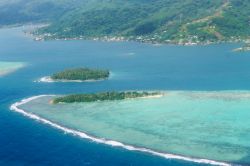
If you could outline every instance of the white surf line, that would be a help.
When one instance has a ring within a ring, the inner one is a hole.
[[[158,152],[145,148],[136,147],[129,145],[127,145],[117,141],[103,139],[101,138],[97,138],[89,135],[83,132],[78,131],[65,127],[38,116],[32,113],[29,113],[17,107],[41,97],[50,96],[56,96],[54,95],[38,95],[40,96],[29,97],[31,98],[24,99],[11,105],[10,108],[11,110],[22,114],[30,118],[51,126],[55,128],[63,131],[66,133],[81,137],[82,138],[91,140],[95,142],[113,146],[114,147],[119,147],[132,151],[136,151],[143,152],[162,157],[168,159],[174,159],[181,160],[198,163],[222,166],[231,166],[231,164],[225,162],[221,162],[207,159],[203,159],[193,158],[177,155],[173,154]]]
[[[97,82],[106,80],[109,78],[105,79],[100,79],[96,80],[92,79],[88,80],[67,80],[61,79],[63,80],[59,79],[61,80],[55,80],[53,79],[49,76],[45,76],[39,79],[34,81],[35,82],[51,83],[60,82],[74,82],[78,83],[87,82]]]

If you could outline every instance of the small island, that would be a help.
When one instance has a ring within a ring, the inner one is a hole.
[[[82,99],[76,99],[81,103],[70,103],[52,104],[51,101],[58,97],[63,96],[47,95],[33,96],[17,102],[11,105],[11,110],[15,111],[35,120],[51,126],[62,131],[84,139],[88,139],[95,142],[131,150],[134,151],[139,151],[168,158],[181,159],[207,165],[230,166],[233,161],[242,161],[242,163],[249,163],[245,156],[249,151],[249,141],[250,137],[249,128],[249,118],[250,114],[249,109],[250,95],[250,91],[240,91],[235,91],[161,91],[163,97],[149,96],[145,96],[146,99],[142,98],[109,101],[93,102],[82,102]],[[116,94],[125,93],[129,96],[135,96],[126,92],[116,92]],[[66,102],[73,102],[77,100],[73,99]],[[134,94],[140,93],[144,93],[139,91]],[[105,97],[106,100],[108,92]],[[225,144],[225,137],[227,141]],[[195,145],[194,147],[189,145]]]
[[[42,82],[75,82],[92,81],[104,80],[107,79],[109,77],[110,73],[108,70],[92,69],[86,68],[76,68],[74,69],[69,69],[56,73],[51,76],[47,77],[44,77],[39,80]]]
[[[163,96],[163,94],[159,92],[137,92],[133,91],[135,92],[107,92],[91,94],[76,94],[59,97],[56,98],[51,101],[52,104],[65,103],[86,102],[103,101],[105,101],[122,100],[127,99],[138,98],[155,97],[159,97]]]

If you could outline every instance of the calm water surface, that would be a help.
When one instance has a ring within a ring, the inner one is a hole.
[[[182,166],[195,164],[181,161],[167,160],[153,156],[98,144],[69,135],[63,133],[47,126],[26,118],[19,114],[9,111],[10,104],[21,99],[35,95],[42,94],[60,94],[114,90],[250,90],[250,53],[234,53],[230,51],[239,45],[234,44],[227,44],[204,46],[191,47],[173,46],[156,46],[131,42],[119,42],[115,43],[88,41],[58,41],[36,42],[22,33],[22,28],[15,28],[13,29],[0,29],[0,61],[8,61],[27,62],[28,66],[12,74],[0,79],[0,165],[89,165],[93,166],[102,165],[108,166],[125,165],[141,166],[164,165]],[[50,84],[33,82],[39,78],[69,67],[79,67],[81,66],[104,68],[112,70],[112,78],[106,81],[93,83],[52,83]]]

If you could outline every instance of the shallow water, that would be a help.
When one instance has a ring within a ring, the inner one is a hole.
[[[48,104],[52,97],[43,97],[30,102],[21,106],[20,108],[29,112],[40,116],[51,121],[76,130],[86,132],[100,138],[105,138],[136,146],[149,148],[161,152],[166,152],[193,157],[232,162],[250,163],[249,157],[250,155],[250,123],[249,119],[250,115],[250,92],[242,92],[238,91],[228,92],[168,92],[163,98],[140,99],[135,99],[120,101],[85,103],[63,104],[54,105]]]
[[[29,65],[15,72],[0,78],[0,165],[90,165],[97,166],[105,164],[109,166],[126,165],[150,166],[155,165],[171,165],[175,166],[192,165],[201,165],[177,160],[166,160],[162,158],[142,153],[128,151],[120,148],[115,148],[96,143],[65,134],[48,126],[29,119],[9,110],[9,106],[13,103],[27,97],[42,94],[60,94],[96,92],[112,90],[204,90],[250,90],[250,56],[250,52],[231,52],[231,50],[238,47],[238,44],[227,44],[204,46],[187,47],[177,46],[156,46],[131,42],[108,42],[86,41],[58,41],[36,42],[22,33],[22,28],[0,29],[0,61],[17,62],[24,62]],[[76,83],[38,83],[34,81],[42,77],[61,70],[72,67],[81,67],[108,68],[115,75],[109,80],[98,82]],[[249,162],[249,156],[246,156],[244,160]]]
[[[2,76],[8,74],[17,70],[23,67],[24,67],[25,64],[20,62],[1,62],[0,60],[0,76]]]

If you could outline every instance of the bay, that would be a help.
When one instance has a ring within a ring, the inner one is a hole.
[[[216,45],[188,47],[167,45],[158,46],[133,42],[112,42],[90,41],[58,41],[36,42],[22,32],[23,28],[0,29],[0,61],[17,62],[25,62],[28,66],[0,79],[0,165],[43,165],[47,164],[62,165],[101,165],[105,162],[105,165],[194,165],[194,163],[172,160],[167,160],[154,156],[142,153],[134,152],[95,143],[69,135],[67,135],[50,127],[22,116],[9,110],[9,106],[13,103],[27,97],[42,94],[61,94],[95,92],[114,90],[196,90],[202,91],[221,90],[249,90],[250,74],[250,56],[249,52],[232,52],[231,50],[238,47],[240,44],[222,44]],[[60,70],[73,67],[80,67],[82,66],[110,69],[113,75],[111,79],[102,82],[82,83],[42,83],[34,82],[39,78]]]

